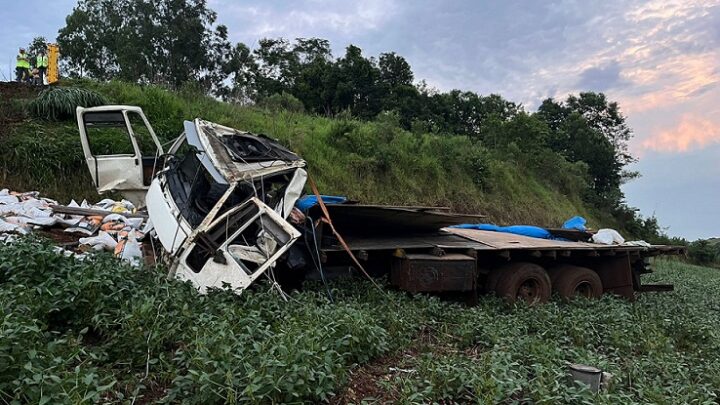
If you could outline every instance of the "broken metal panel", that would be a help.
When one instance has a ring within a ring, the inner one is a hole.
[[[297,201],[304,192],[305,184],[307,180],[307,172],[299,167],[294,173],[293,176],[288,185],[283,198],[276,208],[276,210],[283,218],[287,218],[295,205]]]
[[[152,221],[158,238],[166,251],[173,255],[180,248],[188,236],[191,232],[189,225],[183,221],[178,208],[175,204],[168,190],[163,190],[160,179],[155,179],[152,183],[147,193],[145,200],[149,217]]]
[[[227,212],[209,226],[205,235],[200,235],[198,243],[186,250],[183,254],[174,275],[181,279],[191,281],[202,294],[209,288],[221,288],[228,286],[234,290],[242,290],[246,288],[266,271],[274,267],[276,262],[299,237],[300,233],[271,208],[258,199],[254,197],[245,203]],[[198,256],[202,256],[204,263],[198,262]]]
[[[276,143],[267,139],[263,139],[262,143],[267,149],[264,159],[254,159],[246,158],[231,150],[228,145],[236,138],[243,138],[247,140],[259,140],[261,137],[217,124],[197,119],[194,123],[199,138],[212,163],[225,178],[229,182],[252,179],[267,176],[294,168],[301,168],[306,166],[306,162]]]
[[[407,254],[400,258],[394,257],[391,270],[391,282],[403,290],[411,292],[471,291],[475,289],[478,276],[476,259],[470,256],[455,253],[439,256],[424,254]]]
[[[228,184],[226,178],[216,167],[210,157],[210,155],[207,151],[207,146],[200,137],[195,122],[191,121],[184,121],[185,138],[189,144],[197,149],[197,156],[201,163],[212,177],[214,181],[220,184]]]

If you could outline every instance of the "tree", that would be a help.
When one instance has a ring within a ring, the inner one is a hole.
[[[47,42],[46,38],[42,36],[38,36],[33,39],[27,48],[27,52],[31,57],[35,57],[42,51],[47,52]]]
[[[66,25],[59,30],[58,41],[72,74],[85,75],[101,79],[117,78],[130,81],[166,84],[176,87],[188,81],[197,81],[207,88],[219,87],[222,80],[221,67],[229,58],[231,49],[227,39],[227,29],[221,25],[215,25],[216,14],[206,6],[206,0],[161,0],[149,2],[142,0],[81,0],[66,19]]]
[[[374,60],[365,58],[360,48],[353,45],[349,45],[343,58],[338,59],[333,68],[330,83],[334,86],[333,107],[335,113],[347,109],[354,115],[361,118],[373,118],[381,111],[381,92],[378,83],[380,73]]]
[[[587,92],[581,92],[578,96],[570,95],[566,102],[567,108],[571,111],[576,112],[582,115],[591,127],[598,131],[607,139],[611,142],[616,151],[618,160],[623,166],[636,161],[629,153],[627,144],[633,135],[632,131],[626,122],[626,118],[620,111],[617,102],[609,102],[603,93]]]
[[[408,62],[402,57],[393,52],[380,54],[378,62],[379,74],[379,81],[386,85],[389,91],[391,91],[400,86],[408,86],[412,85],[414,77],[412,70]]]

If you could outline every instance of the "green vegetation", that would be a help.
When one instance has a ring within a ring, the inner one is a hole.
[[[265,283],[239,297],[222,291],[199,297],[190,285],[167,279],[161,270],[130,268],[107,256],[81,261],[55,254],[51,246],[28,238],[12,246],[0,245],[0,400],[4,402],[39,403],[156,401],[162,399],[186,403],[287,402],[319,402],[341,394],[345,400],[359,401],[366,395],[402,403],[439,401],[563,403],[714,403],[720,383],[720,318],[715,297],[720,293],[720,274],[712,270],[664,261],[658,263],[659,272],[651,278],[676,283],[676,293],[643,294],[635,304],[610,297],[595,301],[555,302],[536,308],[509,306],[492,297],[482,297],[478,306],[472,308],[388,290],[381,293],[365,282],[331,284],[336,303],[329,303],[321,286],[309,287],[286,302]],[[616,375],[611,390],[595,395],[578,386],[568,386],[565,379],[567,361],[595,365]],[[345,390],[371,372],[362,392]]]
[[[65,82],[69,87],[78,87],[97,92],[111,103],[141,106],[164,143],[181,134],[183,120],[199,117],[233,127],[272,135],[309,161],[311,173],[324,193],[345,194],[354,199],[375,203],[426,205],[448,205],[458,210],[489,214],[489,220],[502,223],[527,222],[557,226],[573,214],[586,215],[594,226],[616,225],[610,215],[585,203],[582,196],[586,186],[582,163],[570,163],[552,153],[529,155],[512,143],[506,147],[490,149],[466,136],[415,133],[399,128],[396,115],[388,113],[371,122],[361,121],[345,116],[332,119],[291,112],[273,107],[246,107],[224,103],[200,94],[192,86],[175,93],[155,86],[141,86],[118,82],[102,83],[91,81]],[[28,120],[9,127],[0,138],[0,152],[4,157],[4,186],[20,190],[34,189],[65,202],[72,198],[96,199],[84,161],[75,122],[71,119],[54,122]]]
[[[75,111],[78,106],[83,107],[91,107],[108,104],[106,99],[97,93],[81,88],[49,88],[43,91],[33,100],[29,103],[28,108],[32,116],[41,119],[54,120],[71,119],[75,117]]]

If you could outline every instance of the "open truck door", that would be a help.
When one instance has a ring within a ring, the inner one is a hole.
[[[86,162],[96,188],[100,194],[110,191],[117,191],[137,205],[144,205],[144,196],[154,176],[161,168],[160,156],[164,154],[159,141],[141,108],[132,106],[103,106],[90,108],[78,107],[76,111],[78,126]]]

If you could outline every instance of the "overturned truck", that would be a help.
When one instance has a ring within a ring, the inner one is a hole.
[[[307,279],[364,273],[372,277],[388,276],[392,285],[410,292],[442,293],[473,298],[479,292],[493,292],[511,301],[545,302],[554,290],[567,299],[580,294],[592,298],[608,292],[632,299],[636,291],[672,289],[670,285],[641,285],[640,275],[650,272],[649,257],[685,253],[682,247],[639,244],[605,245],[589,243],[589,232],[555,229],[557,239],[547,239],[451,226],[481,222],[482,216],[457,214],[444,207],[377,206],[345,201],[327,205],[314,187],[312,195],[306,195],[306,161],[272,139],[198,119],[184,122],[184,132],[169,145],[162,145],[140,107],[128,106],[77,108],[77,119],[85,158],[93,181],[99,192],[118,191],[147,210],[159,256],[169,267],[170,275],[193,283],[200,290],[228,287],[241,292],[264,274],[279,284],[293,285]]]

